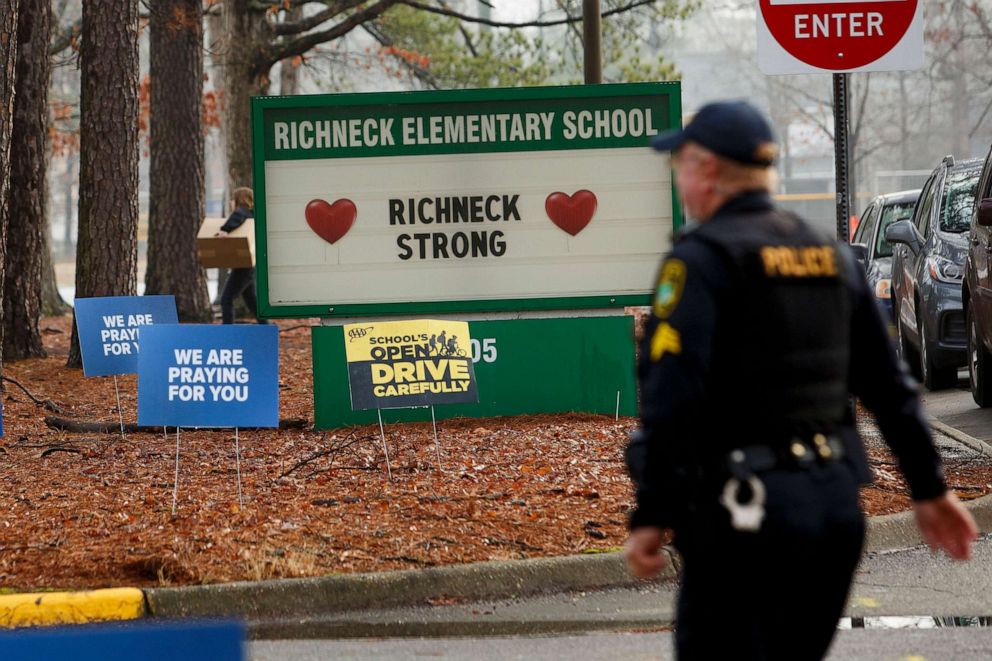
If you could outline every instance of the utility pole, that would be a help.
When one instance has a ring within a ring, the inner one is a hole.
[[[585,84],[595,84],[602,83],[602,45],[600,0],[583,0],[583,20]]]

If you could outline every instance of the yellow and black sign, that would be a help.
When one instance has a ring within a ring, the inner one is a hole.
[[[344,336],[353,410],[380,408],[394,408],[452,403],[478,402],[478,398],[470,347],[468,322],[429,320],[377,322],[344,325]]]

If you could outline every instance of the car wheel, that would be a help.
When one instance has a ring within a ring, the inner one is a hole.
[[[957,369],[953,367],[938,367],[934,365],[928,346],[930,344],[923,318],[919,316],[917,320],[920,343],[920,380],[926,388],[932,391],[949,388],[955,385],[957,381]]]
[[[897,331],[896,346],[897,354],[899,358],[909,371],[912,376],[918,380],[921,380],[920,367],[920,363],[916,351],[912,346],[906,336],[898,310],[896,310],[896,323]]]
[[[974,401],[982,408],[992,407],[992,386],[989,382],[989,370],[992,365],[992,358],[979,337],[977,326],[972,310],[968,307],[967,316],[968,344],[968,363],[970,387]]]

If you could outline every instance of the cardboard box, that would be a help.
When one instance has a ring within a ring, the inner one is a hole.
[[[199,259],[204,268],[245,268],[255,266],[255,243],[254,220],[250,218],[226,237],[215,237],[227,218],[206,217],[198,233],[196,242]]]

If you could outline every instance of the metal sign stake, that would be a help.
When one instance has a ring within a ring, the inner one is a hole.
[[[433,404],[431,405],[432,425],[433,430],[438,462],[438,471],[444,472],[441,464],[441,457],[440,448],[437,431],[435,413]]]
[[[239,502],[239,507],[243,508],[243,503],[241,479],[240,460],[239,437],[239,429],[235,426],[236,455],[237,477],[238,494]]]
[[[176,455],[175,470],[174,487],[172,509],[172,515],[176,514],[177,495],[178,487],[179,470],[180,452],[180,429],[177,425],[176,432]]]
[[[616,402],[615,421],[618,421],[619,417],[620,392],[622,391],[618,390],[617,393]]]
[[[391,482],[392,479],[390,463],[384,432],[383,422],[381,415],[381,409],[377,409],[377,411],[379,422],[381,438],[386,462],[388,478]]]
[[[123,419],[118,385],[116,374],[113,377],[114,381],[115,391],[117,406],[117,410],[119,415],[120,427],[121,434],[122,440],[126,440],[125,435]]]

